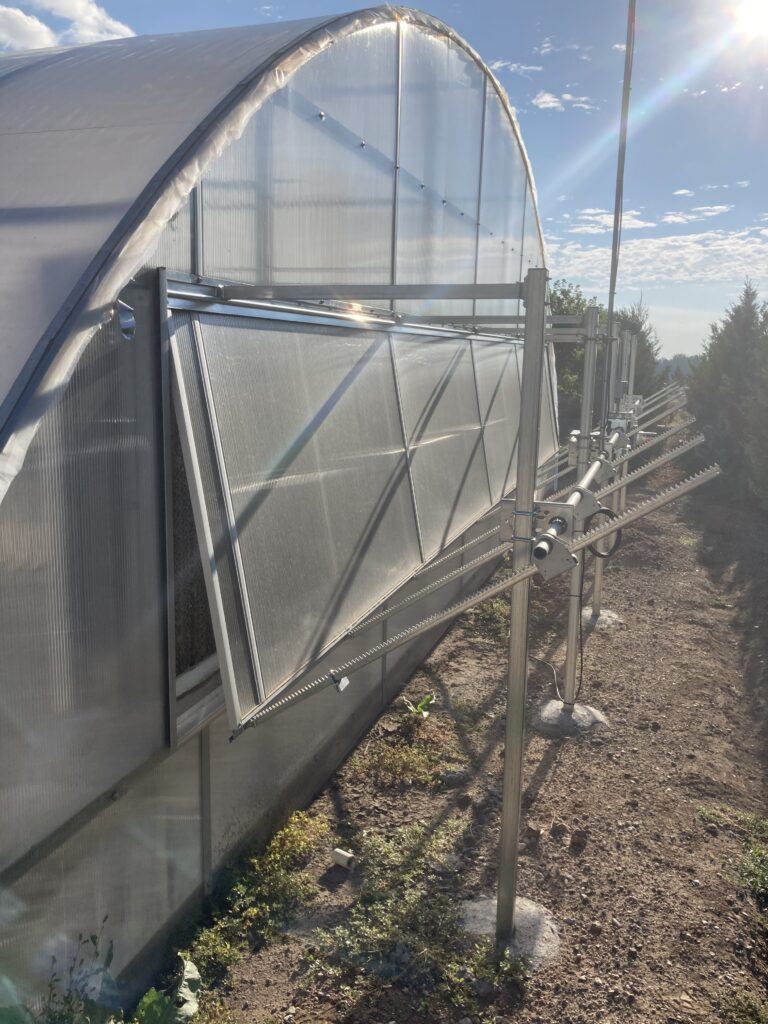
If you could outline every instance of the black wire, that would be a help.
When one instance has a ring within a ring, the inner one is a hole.
[[[601,552],[592,544],[588,546],[588,550],[594,557],[602,559],[607,559],[613,556],[618,550],[621,544],[622,538],[622,530],[619,529],[615,532],[614,543],[607,552]],[[589,517],[585,526],[585,532],[589,532],[589,525],[594,518],[601,515],[605,516],[610,519],[614,519],[618,518],[617,514],[614,510],[607,507],[604,507],[599,509]]]

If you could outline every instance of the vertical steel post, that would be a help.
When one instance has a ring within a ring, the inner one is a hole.
[[[599,313],[596,307],[592,307],[585,312],[585,333],[582,392],[576,476],[577,481],[581,480],[587,470],[590,459],[591,431],[593,412],[596,364],[598,320]],[[584,551],[577,555],[578,562],[570,572],[569,601],[563,698],[565,710],[571,710],[575,706],[577,686],[576,676],[581,617],[581,598]]]
[[[615,411],[616,375],[617,363],[621,362],[616,356],[616,352],[619,346],[618,336],[619,330],[618,325],[615,321],[610,335],[606,336],[606,343],[608,350],[605,357],[608,362],[609,374],[608,407],[608,415],[612,417]],[[595,565],[592,600],[592,618],[598,617],[601,611],[604,567],[602,559],[595,559]],[[615,509],[615,497],[610,497],[609,506]]]
[[[631,340],[632,336],[629,330],[625,329],[621,331],[621,369],[619,399],[623,398],[630,393],[629,388],[629,371]]]
[[[636,362],[638,343],[638,335],[632,334],[630,338],[630,348],[629,361],[628,380],[629,394],[634,395]]]
[[[521,808],[524,727],[527,679],[527,669],[529,580],[512,589],[510,601],[510,627],[506,717],[496,929],[497,946],[507,948],[513,937],[518,868],[518,849]],[[517,472],[515,495],[513,566],[515,570],[528,566],[532,560],[533,515],[537,472],[541,394],[545,349],[545,309],[548,277],[545,269],[530,269],[526,275],[524,300],[526,309]]]

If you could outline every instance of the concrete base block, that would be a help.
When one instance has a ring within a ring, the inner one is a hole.
[[[573,736],[587,733],[599,727],[605,728],[609,727],[609,721],[600,711],[584,704],[575,704],[572,709],[566,709],[565,705],[559,700],[549,700],[537,710],[534,725],[540,732],[552,737]]]
[[[585,609],[582,613],[582,622],[585,629],[590,630],[611,630],[624,627],[625,623],[615,612],[605,609],[602,610],[598,616],[593,616],[591,610]]]
[[[534,968],[549,964],[558,957],[560,945],[560,939],[553,915],[542,906],[519,896],[515,905],[515,928],[508,956],[514,958],[524,958]],[[496,899],[491,897],[480,897],[463,903],[463,925],[468,934],[477,938],[494,938],[496,928]]]

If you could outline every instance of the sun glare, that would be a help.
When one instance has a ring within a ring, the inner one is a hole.
[[[734,11],[737,30],[746,37],[750,39],[768,38],[768,0],[740,0]]]

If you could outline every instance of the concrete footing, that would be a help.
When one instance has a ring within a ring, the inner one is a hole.
[[[611,630],[624,627],[625,623],[615,612],[605,609],[601,610],[600,614],[595,617],[589,609],[585,609],[582,613],[582,622],[585,629],[590,630]]]
[[[559,700],[551,700],[538,708],[534,722],[535,727],[541,732],[551,737],[572,736],[588,733],[595,729],[600,727],[604,728],[609,727],[609,721],[600,711],[588,705],[576,703],[570,710]]]
[[[559,953],[560,939],[553,915],[543,907],[527,899],[518,897],[515,903],[515,930],[508,954],[513,958],[525,958],[534,969],[555,961]],[[481,897],[463,903],[463,925],[468,934],[476,938],[494,938],[496,928],[496,899],[491,897]]]

